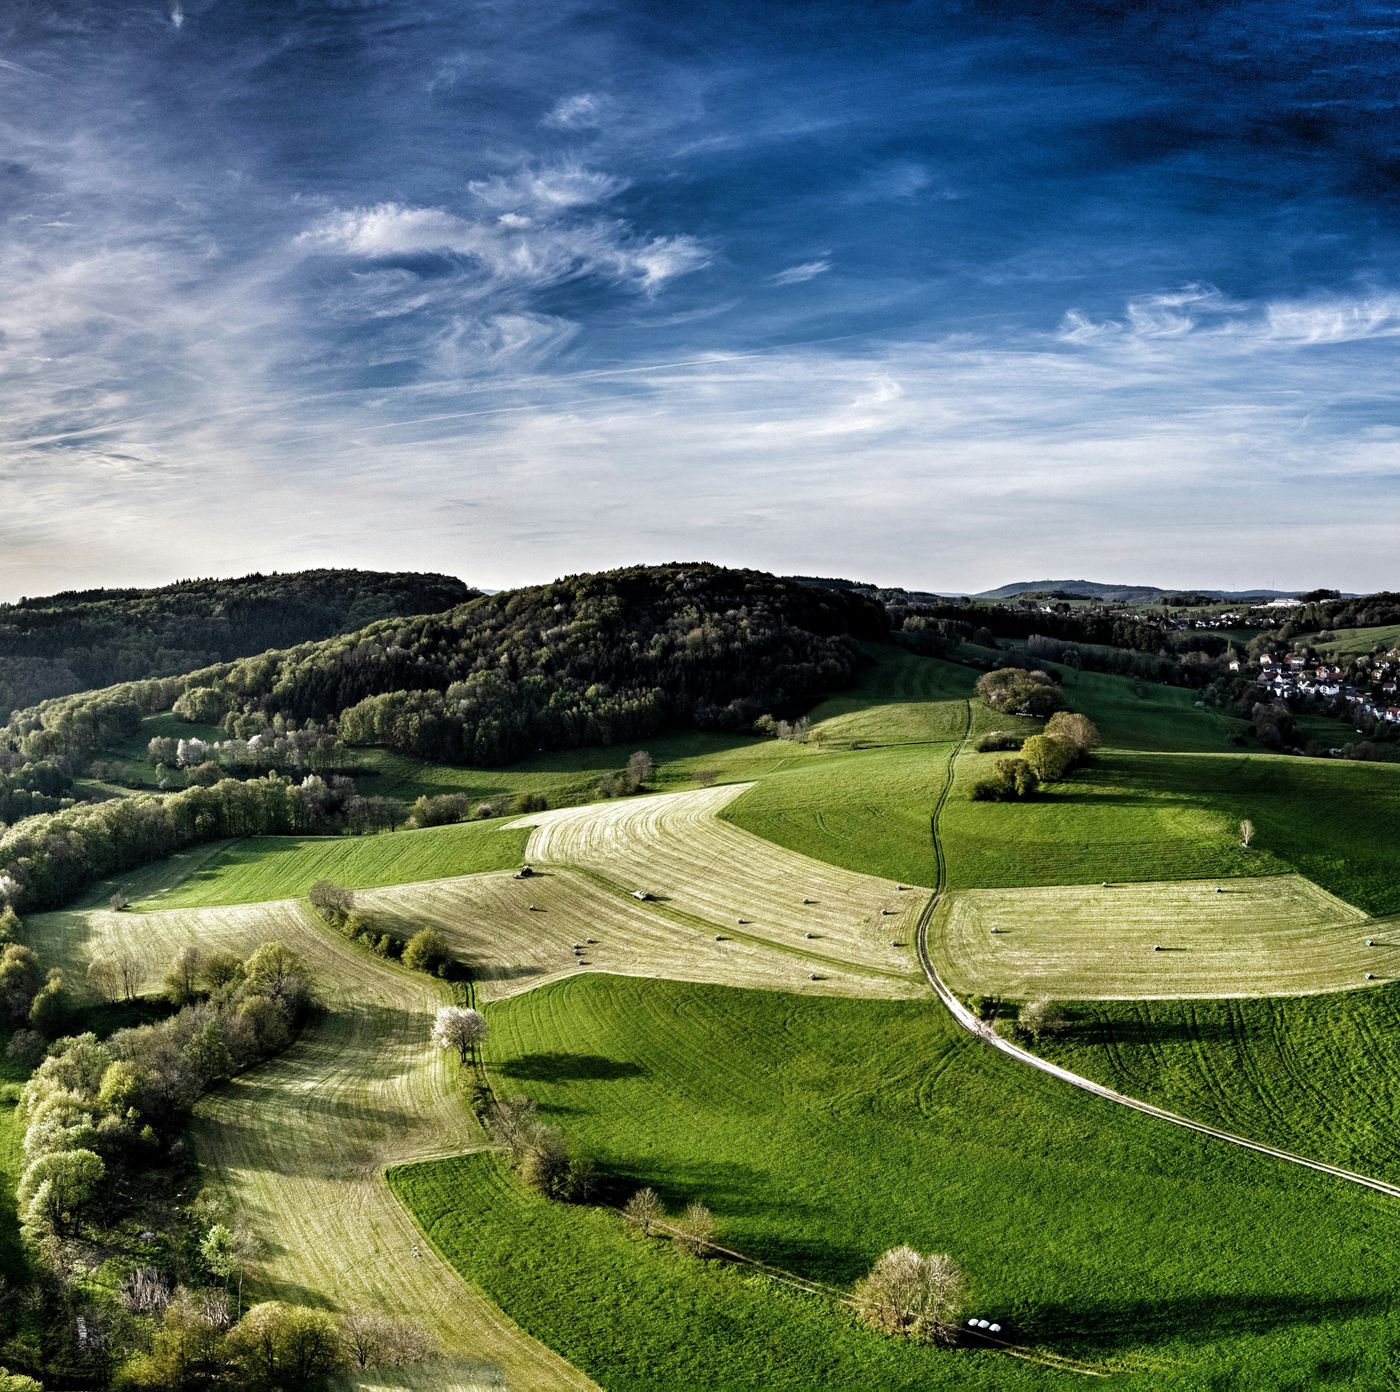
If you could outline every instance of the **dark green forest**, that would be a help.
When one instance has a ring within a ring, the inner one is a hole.
[[[288,574],[252,575],[236,579],[196,579],[154,589],[105,589],[67,592],[0,605],[0,714],[47,698],[148,677],[174,675],[258,652],[324,638],[388,617],[443,611],[476,593],[456,578],[441,575],[342,570],[315,570]]]

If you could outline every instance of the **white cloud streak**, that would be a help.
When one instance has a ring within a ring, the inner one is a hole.
[[[786,286],[805,283],[831,271],[831,261],[824,259],[818,259],[797,264],[784,269],[770,278],[773,286]]]

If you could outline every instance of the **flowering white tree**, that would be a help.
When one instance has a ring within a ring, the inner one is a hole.
[[[438,1009],[431,1038],[434,1046],[443,1049],[456,1049],[461,1063],[465,1065],[470,1057],[474,1059],[476,1049],[487,1034],[487,1023],[483,1015],[472,1007],[445,1006]]]
[[[860,1317],[870,1326],[887,1334],[900,1334],[930,1342],[951,1339],[965,1298],[962,1274],[951,1256],[936,1253],[925,1255],[905,1246],[886,1251],[853,1290],[853,1303]]]

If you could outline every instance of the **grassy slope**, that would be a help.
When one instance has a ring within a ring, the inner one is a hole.
[[[1081,1375],[1053,1373],[982,1353],[945,1354],[863,1332],[847,1309],[717,1263],[698,1262],[626,1231],[616,1216],[601,1209],[553,1205],[524,1191],[501,1162],[485,1155],[407,1167],[391,1172],[390,1183],[436,1244],[463,1273],[483,1281],[496,1299],[575,1364],[591,1368],[611,1392],[679,1392],[700,1387],[712,1392],[818,1388],[836,1392],[956,1386],[971,1389],[1057,1389],[1083,1386]]]
[[[10,1035],[0,1032],[0,1278],[22,1278],[27,1267],[19,1237],[14,1195],[20,1172],[22,1129],[18,1124],[16,1109],[20,1089],[29,1071],[3,1055]]]
[[[355,889],[444,878],[518,866],[528,837],[523,832],[506,829],[499,820],[360,837],[254,837],[226,844],[218,854],[193,867],[186,880],[154,890],[138,904],[143,908],[175,908],[241,904],[300,897],[320,878]]]
[[[493,1073],[501,1090],[524,1090],[605,1166],[621,1192],[653,1183],[673,1207],[697,1198],[712,1206],[726,1242],[812,1277],[848,1286],[882,1249],[900,1242],[953,1253],[969,1272],[975,1306],[1048,1346],[1140,1373],[1125,1386],[1251,1388],[1379,1385],[1390,1308],[1400,1290],[1389,1255],[1400,1212],[1369,1194],[1168,1129],[1057,1085],[961,1037],[933,1003],[846,1002],[605,977],[581,978],[490,1007]],[[639,1268],[621,1260],[612,1220],[489,1193],[492,1180],[476,1171],[429,1169],[399,1187],[439,1236],[449,1257],[525,1325],[612,1389],[694,1386],[693,1369],[710,1368],[714,1388],[1054,1386],[1053,1375],[985,1355],[890,1354],[873,1377],[866,1340],[835,1311],[821,1330],[789,1310],[789,1298],[764,1292],[767,1308],[736,1319],[721,1275],[707,1297],[688,1281],[673,1304],[656,1293],[669,1276],[653,1257]],[[753,1378],[743,1349],[757,1327],[769,1347],[763,1381]],[[606,1298],[612,1318],[578,1318]],[[559,1260],[532,1260],[523,1249],[542,1245]]]
[[[1400,882],[1392,873],[1391,829],[1400,819],[1400,769],[1248,752],[1227,744],[1239,723],[1195,706],[1193,693],[1098,674],[1065,673],[1071,704],[1092,716],[1105,735],[1105,747],[1090,766],[1028,804],[976,803],[970,789],[1000,755],[968,752],[959,760],[955,790],[943,813],[952,887],[964,888],[1277,874],[1295,870],[1370,914],[1400,913]],[[908,744],[821,758],[772,773],[726,811],[726,817],[761,837],[848,868],[921,883],[930,875],[928,814],[942,775],[946,747]],[[933,706],[908,708],[903,733],[937,738],[963,717],[964,703],[935,694]],[[945,668],[970,695],[976,673],[944,663],[930,663],[929,689],[946,692]],[[973,732],[1012,724],[972,702]],[[1235,828],[1248,816],[1258,827],[1254,850],[1240,848]],[[872,731],[881,706],[872,706]]]
[[[1400,1141],[1393,1122],[1400,1107],[1400,987],[1388,987],[1340,996],[1281,1000],[1098,1002],[1073,1005],[1073,1020],[1062,1037],[1042,1044],[1044,1054],[1112,1086],[1250,1136],[1387,1179],[1400,1182]]]
[[[1325,643],[1319,642],[1315,635],[1309,635],[1310,639],[1320,650],[1334,657],[1364,655],[1373,652],[1378,645],[1390,650],[1400,645],[1400,624],[1355,628],[1334,629],[1335,639]]]

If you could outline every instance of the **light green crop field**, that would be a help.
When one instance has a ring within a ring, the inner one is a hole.
[[[1400,1209],[1380,1196],[1178,1130],[1067,1088],[961,1036],[935,1002],[863,1002],[589,975],[489,1006],[491,1069],[499,1090],[525,1092],[602,1166],[617,1198],[652,1184],[673,1212],[695,1199],[712,1207],[723,1243],[816,1280],[847,1288],[882,1250],[900,1243],[952,1254],[968,1273],[974,1310],[1004,1322],[1022,1342],[1085,1360],[1132,1389],[1384,1387],[1392,1366],[1391,1319],[1400,1288],[1391,1254],[1400,1230]],[[448,1257],[526,1328],[609,1388],[802,1389],[1060,1387],[1063,1375],[986,1353],[929,1350],[872,1339],[835,1308],[812,1309],[750,1276],[675,1268],[668,1253],[630,1256],[630,1239],[613,1216],[532,1201],[479,1161],[448,1161],[396,1173],[395,1185]]]
[[[354,889],[448,877],[518,866],[527,837],[496,820],[355,837],[255,837],[224,844],[219,853],[192,866],[186,879],[156,888],[138,902],[138,908],[198,907],[263,902],[303,896],[321,878]]]
[[[1334,638],[1327,642],[1320,642],[1314,634],[1310,639],[1320,651],[1336,658],[1361,656],[1372,652],[1379,648],[1389,652],[1400,646],[1400,625],[1377,626],[1332,630]]]
[[[955,891],[942,899],[931,923],[931,949],[947,982],[955,991],[1024,1000],[1038,996],[1065,999],[1294,995],[1353,989],[1400,979],[1400,935],[1297,875],[1262,878]]]
[[[123,948],[138,958],[147,991],[157,986],[176,948],[188,942],[245,955],[265,940],[282,940],[304,958],[325,1009],[285,1054],[235,1079],[199,1102],[191,1136],[202,1168],[226,1192],[264,1247],[254,1287],[257,1297],[409,1315],[429,1328],[448,1356],[404,1370],[377,1370],[354,1384],[378,1392],[484,1392],[502,1385],[587,1390],[590,1382],[523,1333],[430,1251],[421,1250],[413,1223],[388,1189],[383,1173],[388,1165],[462,1150],[482,1143],[451,1061],[428,1042],[434,1013],[450,997],[441,982],[378,958],[319,925],[303,903],[146,912],[77,911],[40,918],[36,946],[52,961],[59,936],[71,968],[87,953]]]

